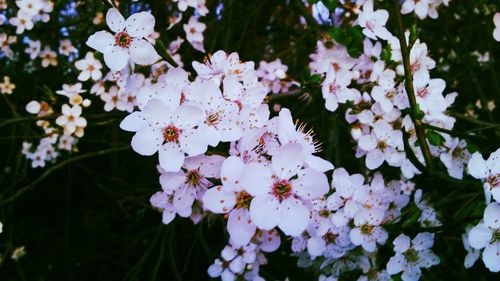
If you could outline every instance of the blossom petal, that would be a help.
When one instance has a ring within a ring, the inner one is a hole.
[[[236,203],[236,198],[233,192],[228,190],[222,186],[218,186],[213,188],[208,189],[203,195],[202,200],[204,204],[203,206],[207,209],[214,213],[222,214],[231,211]]]
[[[301,197],[307,199],[314,199],[319,198],[327,193],[329,189],[328,179],[324,173],[311,169],[306,169],[300,172],[300,177],[292,182],[294,192]]]
[[[241,185],[246,191],[252,195],[256,196],[264,194],[270,191],[272,183],[271,172],[269,168],[259,163],[250,163],[245,166],[241,175],[240,181]]]
[[[265,194],[253,198],[253,199],[250,205],[250,216],[255,225],[260,228],[265,230],[269,230],[277,226],[280,221],[280,204],[277,199],[270,195]]]
[[[119,32],[124,30],[125,28],[125,20],[123,16],[119,11],[119,10],[115,8],[110,8],[106,14],[106,22],[110,29],[115,32]]]
[[[163,137],[160,130],[156,128],[149,127],[145,127],[136,132],[136,133],[133,137],[131,143],[133,150],[142,155],[150,156],[157,152],[163,141]]]
[[[470,246],[475,249],[481,249],[487,246],[489,243],[492,237],[492,231],[486,226],[482,223],[481,223],[469,230],[469,235],[468,237]]]
[[[299,144],[292,143],[284,145],[278,151],[272,158],[272,167],[275,174],[280,179],[288,179],[293,176],[297,174],[298,170],[302,167],[304,160],[303,155],[302,148]]]
[[[129,49],[131,61],[137,64],[142,65],[150,65],[154,63],[160,59],[159,55],[157,53],[152,44],[145,40],[141,39],[137,40],[133,40],[131,44]]]
[[[127,33],[131,36],[141,38],[146,37],[150,34],[154,32],[155,19],[151,13],[147,12],[139,12],[141,13],[136,13],[132,15],[126,20],[125,24]]]
[[[141,113],[142,112],[133,112],[127,116],[121,121],[120,125],[119,125],[122,130],[128,131],[135,132],[146,126],[147,126],[147,122]]]
[[[230,235],[232,245],[239,246],[243,246],[249,243],[256,230],[256,226],[252,222],[250,218],[249,211],[243,208],[235,209],[229,214],[227,225],[227,229]]]
[[[181,151],[178,145],[174,143],[164,143],[159,150],[159,161],[160,167],[167,171],[172,172],[176,172],[180,170],[185,158],[185,154]]]
[[[106,53],[111,50],[115,43],[115,39],[114,39],[113,35],[106,31],[98,31],[89,37],[86,43],[88,46],[102,53]]]
[[[293,198],[289,198],[282,201],[280,207],[280,220],[278,226],[286,235],[295,236],[299,236],[306,228],[309,223],[310,219],[310,210],[300,200]]]
[[[114,46],[104,53],[104,60],[106,64],[110,69],[114,71],[118,71],[123,69],[126,67],[129,60],[129,54],[127,50],[118,46]]]

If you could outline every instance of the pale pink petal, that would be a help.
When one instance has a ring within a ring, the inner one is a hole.
[[[265,230],[269,230],[277,226],[280,221],[280,204],[278,200],[272,196],[267,194],[254,197],[250,205],[250,216],[254,224],[258,227]]]
[[[228,190],[222,186],[218,186],[213,188],[208,189],[204,194],[202,198],[204,208],[205,208],[214,213],[222,214],[231,211],[236,203],[236,198],[234,192]]]

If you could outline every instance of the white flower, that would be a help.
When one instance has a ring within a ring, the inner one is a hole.
[[[222,165],[221,170],[220,177],[223,185],[209,189],[203,196],[204,207],[212,212],[221,214],[224,213],[229,213],[227,227],[230,237],[231,242],[235,245],[242,246],[249,243],[256,230],[256,226],[252,221],[248,210],[252,196],[244,190],[241,180],[245,166],[242,160],[237,157],[231,156],[226,159]]]
[[[500,12],[497,12],[494,16],[493,20],[495,27],[493,34],[493,36],[496,41],[500,41]]]
[[[464,164],[468,161],[471,156],[467,149],[467,144],[465,140],[461,140],[457,138],[453,138],[446,142],[449,151],[440,154],[440,158],[443,163],[446,167],[449,175],[455,178],[459,179],[463,179]]]
[[[57,58],[57,54],[56,52],[51,50],[50,47],[46,46],[39,54],[39,57],[42,58],[42,67],[46,68],[47,67],[50,65],[55,66],[58,64]]]
[[[41,50],[41,44],[40,40],[31,40],[28,42],[29,46],[29,47],[25,49],[25,52],[29,54],[30,55],[30,59],[33,60],[38,56]]]
[[[189,20],[187,24],[184,24],[183,28],[186,33],[186,38],[189,43],[197,50],[202,52],[206,52],[205,51],[203,44],[204,39],[203,34],[203,32],[206,28],[206,24],[198,21],[198,19],[194,16],[192,16]]]
[[[347,88],[353,78],[353,73],[346,69],[342,69],[336,70],[335,68],[331,67],[328,71],[325,79],[322,85],[322,94],[325,101],[325,106],[327,110],[334,112],[338,108],[338,104],[347,102],[349,100],[353,101],[359,98],[360,95],[358,91],[354,89]]]
[[[467,252],[467,256],[465,257],[464,264],[465,268],[471,268],[480,256],[480,250],[476,249],[475,249],[470,245],[469,240],[469,235],[471,228],[469,227],[466,232],[462,236],[462,240],[464,247]]]
[[[322,196],[328,191],[329,187],[326,176],[322,173],[309,168],[301,170],[304,162],[302,149],[300,145],[294,144],[287,144],[279,149],[277,153],[273,156],[271,165],[267,166],[257,163],[246,164],[242,174],[240,182],[245,187],[246,191],[255,197],[252,201],[250,207],[250,216],[253,222],[260,228],[268,230],[278,226],[285,234],[295,236],[300,235],[306,228],[310,219],[310,212],[305,203],[309,200],[318,198]],[[297,179],[292,179],[295,175],[299,175]]]
[[[384,27],[389,17],[389,13],[385,10],[381,10],[373,11],[373,0],[367,0],[363,5],[363,10],[359,14],[359,19],[358,17],[359,24],[363,29],[363,34],[368,37],[375,40],[379,37],[384,40],[388,40],[392,36],[390,32]]]
[[[500,270],[500,204],[496,203],[490,203],[486,208],[484,212],[483,221],[471,229],[468,237],[470,246],[475,249],[479,250],[484,248],[482,255],[482,259],[486,267],[493,272],[499,272]]]
[[[387,265],[387,272],[391,275],[397,274],[403,270],[401,277],[403,281],[415,281],[419,279],[421,275],[421,268],[430,268],[431,266],[439,264],[440,260],[430,249],[434,242],[434,234],[425,232],[423,233],[419,233],[411,242],[409,237],[403,234],[399,235],[393,242],[394,246],[395,256],[391,257]]]
[[[160,179],[160,183],[164,192],[168,194],[173,194],[173,200],[172,202],[173,208],[180,216],[185,217],[190,216],[192,212],[192,206],[195,200],[200,199],[207,189],[213,185],[207,178],[219,178],[221,164],[224,158],[220,156],[212,156],[198,155],[200,156],[186,158],[183,166],[185,171],[173,172],[162,172]]]
[[[291,113],[289,109],[284,108],[280,111],[277,126],[277,134],[281,145],[285,145],[289,143],[295,143],[301,145],[305,164],[309,167],[321,172],[325,172],[334,169],[333,165],[329,162],[312,154],[319,151],[319,145],[313,138],[312,131],[304,132],[304,125],[296,126],[292,119]]]
[[[16,85],[10,81],[10,77],[9,76],[5,76],[4,75],[3,80],[0,84],[0,93],[3,94],[12,94],[14,89],[16,88]]]
[[[394,128],[383,120],[379,120],[374,123],[371,134],[361,136],[358,143],[359,147],[367,152],[366,161],[367,168],[371,169],[375,169],[382,165],[384,161],[391,163],[398,154],[397,153],[396,148],[402,146],[402,135],[401,131],[392,129]]]
[[[102,69],[102,65],[100,61],[94,58],[94,56],[92,52],[87,52],[84,59],[79,60],[75,62],[75,67],[79,70],[81,71],[78,77],[79,82],[80,81],[86,81],[90,79],[94,80],[95,81],[99,80],[102,76],[101,69]]]
[[[33,28],[34,24],[32,20],[33,17],[34,16],[21,10],[19,10],[16,16],[9,19],[10,24],[17,27],[16,29],[16,33],[19,34],[23,33],[26,30],[30,30]]]
[[[402,14],[407,14],[413,12],[411,11],[415,11],[415,13],[420,19],[424,19],[427,15],[429,10],[429,0],[405,0],[402,6],[401,11]]]
[[[120,126],[123,130],[137,132],[132,139],[132,147],[138,154],[150,156],[159,151],[159,161],[160,165],[165,171],[174,172],[179,171],[185,159],[185,155],[194,156],[204,153],[207,149],[207,144],[202,133],[198,128],[205,118],[203,111],[199,107],[190,105],[181,105],[176,107],[180,100],[180,95],[173,100],[169,102],[155,98],[148,102],[142,111],[134,112],[126,117],[121,123]]]
[[[224,99],[218,85],[212,80],[203,81],[199,80],[192,83],[190,90],[186,95],[188,99],[197,103],[204,110],[207,117],[202,128],[205,132],[205,136],[209,144],[214,147],[218,145],[219,141],[229,142],[239,140],[241,137],[243,132],[239,126],[239,106],[235,103]]]
[[[87,123],[86,119],[80,116],[82,112],[81,106],[75,105],[71,107],[65,103],[62,107],[62,114],[64,115],[59,116],[56,120],[56,124],[64,128],[64,135],[70,135],[76,132],[79,128],[82,129],[86,127]]]
[[[134,63],[142,65],[149,65],[154,63],[159,57],[152,45],[144,38],[154,32],[155,19],[149,12],[142,12],[131,15],[126,21],[117,9],[111,8],[106,15],[106,21],[109,27],[115,34],[113,35],[106,31],[100,31],[90,36],[87,41],[87,45],[104,54],[104,60],[107,66],[112,70],[117,71],[122,69],[127,66],[129,60]]]
[[[495,150],[486,161],[479,152],[475,152],[470,159],[468,163],[468,173],[475,178],[483,180],[484,182],[485,193],[487,198],[488,203],[491,199],[492,196],[495,201],[500,202],[500,149]]]

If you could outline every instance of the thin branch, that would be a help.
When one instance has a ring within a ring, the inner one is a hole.
[[[99,151],[92,152],[67,159],[53,166],[48,169],[39,177],[35,180],[20,189],[13,195],[5,199],[0,202],[1,205],[8,203],[14,200],[20,196],[34,187],[41,182],[46,178],[56,171],[72,163],[80,161],[86,159],[105,155],[130,149],[129,145],[118,147],[103,150]]]
[[[410,56],[408,47],[406,41],[404,28],[402,18],[400,12],[399,0],[394,0],[395,13],[397,22],[398,36],[401,48],[404,69],[405,83],[406,93],[407,93],[410,106],[410,116],[415,126],[416,135],[420,145],[425,161],[428,170],[432,171],[432,156],[427,142],[424,128],[423,128],[421,120],[418,119],[416,115],[417,109],[418,107],[414,91],[413,80],[409,56]]]

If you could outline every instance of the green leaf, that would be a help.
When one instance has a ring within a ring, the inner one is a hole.
[[[318,74],[314,74],[316,75],[312,75],[309,80],[310,83],[315,84],[319,84],[321,82],[322,76]]]
[[[479,151],[479,146],[476,144],[470,141],[467,141],[467,150],[471,153],[473,153]]]
[[[178,67],[178,65],[173,59],[169,53],[166,47],[162,41],[158,39],[157,39],[154,46],[155,49],[160,56],[171,65],[174,67]]]
[[[329,32],[330,36],[337,42],[341,44],[343,44],[345,39],[345,35],[343,30],[341,29],[343,28],[336,27],[329,30]]]
[[[420,108],[419,104],[416,104],[415,108],[413,110],[413,117],[418,120],[421,120],[425,115],[420,109]]]
[[[436,132],[431,130],[427,130],[426,134],[427,136],[427,138],[432,145],[437,146],[441,145],[445,140],[442,135]]]
[[[337,1],[335,0],[321,0],[321,1],[329,10],[330,11],[334,11],[336,9],[337,5]]]
[[[381,58],[384,62],[388,62],[391,61],[392,55],[391,50],[389,45],[387,45],[387,46],[383,48],[381,54]]]
[[[418,38],[417,25],[415,24],[414,23],[411,27],[410,32],[409,43],[409,47],[411,50],[411,48],[417,39]]]

